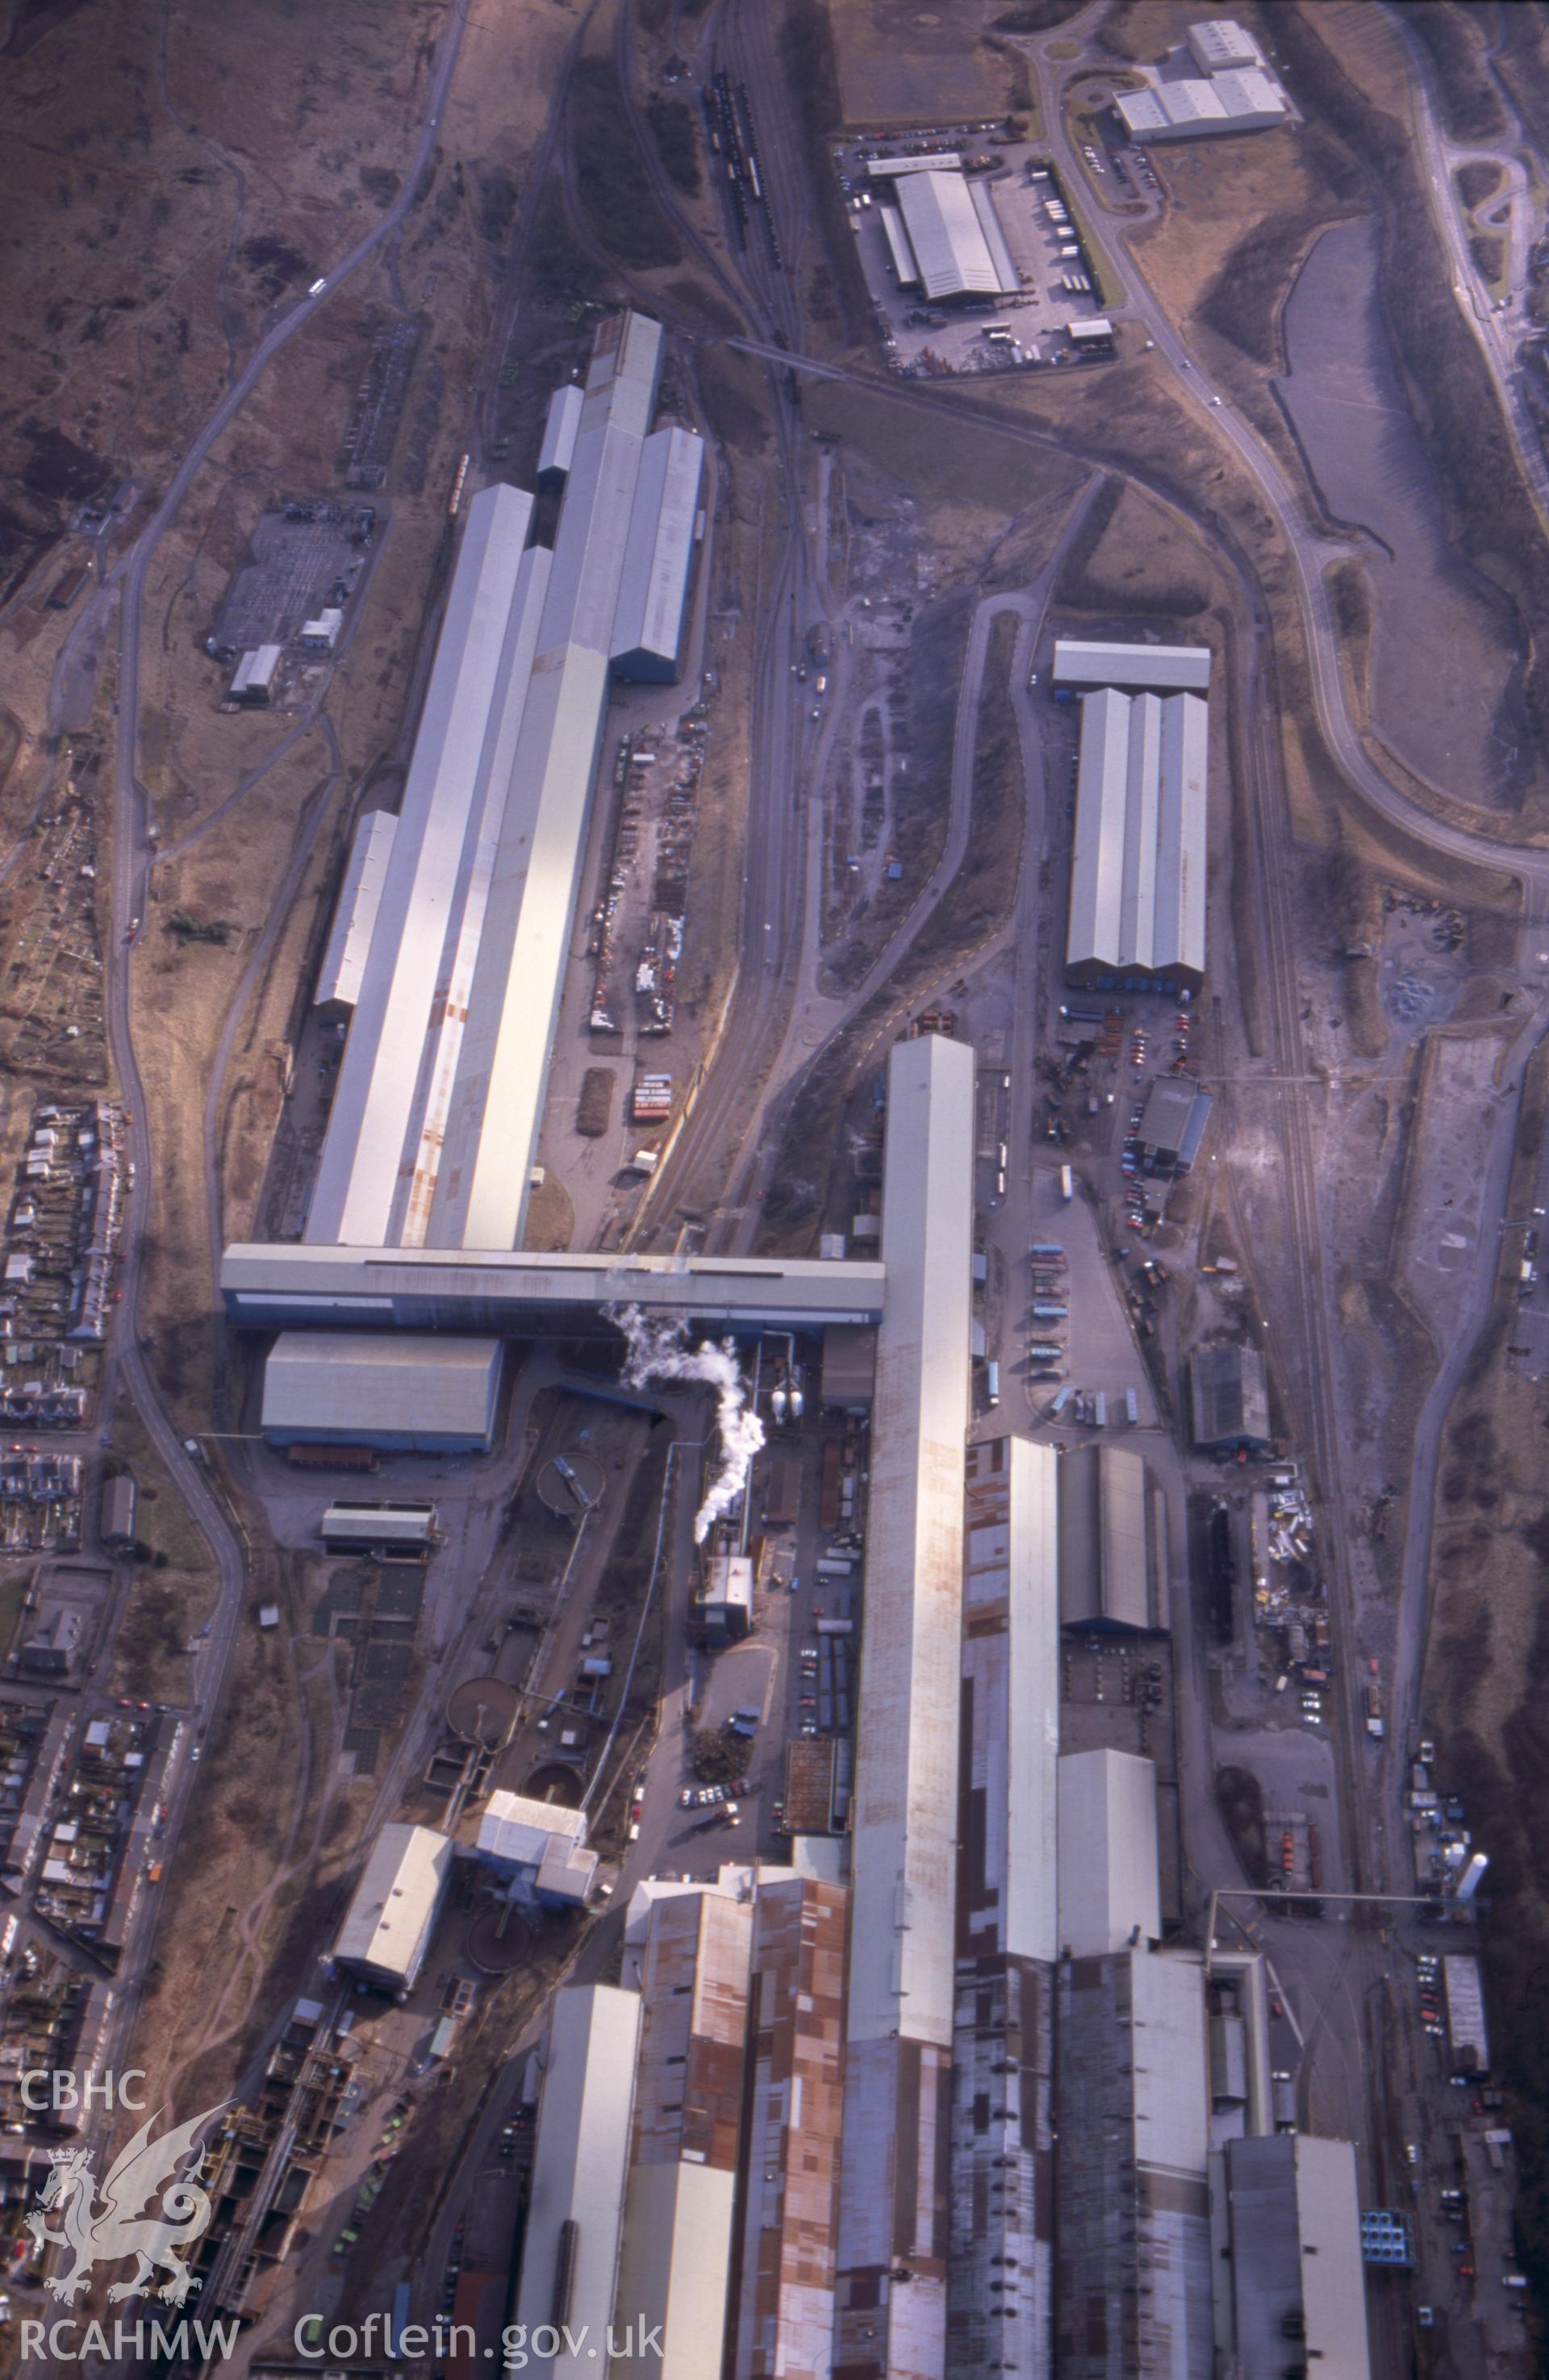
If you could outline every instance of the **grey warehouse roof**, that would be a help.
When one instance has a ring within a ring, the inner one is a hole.
[[[931,298],[968,295],[998,296],[1021,285],[994,214],[993,200],[986,186],[969,183],[959,172],[923,171],[902,176],[897,184],[899,205],[926,294]]]
[[[1067,955],[1067,970],[1204,974],[1205,951],[1207,713],[1204,700],[1192,694],[1131,696],[1106,688],[1083,698]]]
[[[1102,1624],[1143,1631],[1157,1625],[1160,1567],[1165,1560],[1165,1524],[1159,1509],[1159,1494],[1142,1457],[1129,1448],[1093,1444],[1070,1450],[1061,1459],[1059,1484],[1059,1606],[1062,1624]]]
[[[1055,644],[1054,674],[1055,684],[1083,687],[1110,686],[1131,690],[1208,692],[1212,656],[1207,646],[1175,648],[1157,645],[1103,641],[1095,642],[1061,638]]]
[[[320,1332],[283,1332],[266,1364],[260,1427],[276,1442],[381,1439],[424,1446],[489,1444],[500,1380],[501,1342],[496,1340]]]
[[[657,431],[645,442],[623,562],[611,648],[614,674],[625,676],[672,677],[677,672],[687,601],[704,456],[703,441],[675,425]]]
[[[1103,1749],[1061,1755],[1059,1761],[1059,1928],[1061,1954],[1082,1959],[1121,1950],[1135,1939],[1156,1940],[1161,1933],[1156,1767],[1152,1760],[1117,1750]]]
[[[1255,1349],[1223,1345],[1196,1352],[1191,1362],[1193,1440],[1201,1446],[1246,1442],[1266,1445],[1270,1442],[1268,1399],[1264,1358]]]

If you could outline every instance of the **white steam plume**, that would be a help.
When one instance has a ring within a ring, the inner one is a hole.
[[[610,1318],[624,1335],[629,1349],[623,1376],[625,1386],[638,1390],[651,1380],[704,1382],[717,1390],[720,1466],[695,1520],[695,1544],[702,1543],[714,1524],[731,1511],[745,1487],[753,1459],[765,1441],[765,1430],[756,1412],[750,1411],[732,1339],[717,1343],[707,1340],[691,1350],[684,1322],[647,1318],[636,1305],[612,1308]]]

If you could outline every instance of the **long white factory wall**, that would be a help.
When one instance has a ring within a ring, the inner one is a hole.
[[[1059,1761],[1059,1953],[1082,1960],[1127,1949],[1137,1927],[1142,1942],[1159,1938],[1161,1928],[1156,1767],[1152,1760],[1111,1749],[1064,1755]]]
[[[470,508],[306,1227],[309,1245],[510,1249],[520,1241],[608,698],[608,669],[644,450],[659,392],[664,335],[659,324],[631,313],[601,326],[585,387],[554,412],[568,449],[568,475],[552,552],[526,551],[534,499],[505,486],[481,492]],[[682,492],[688,463],[665,431],[661,492],[642,583],[648,610],[673,570],[669,496]]]
[[[488,769],[466,841],[420,1066],[388,1236],[396,1244],[418,1246],[426,1243],[476,969],[483,937],[504,819],[513,799],[520,796],[513,776],[522,725],[527,712],[540,616],[548,588],[552,555],[545,549],[529,548],[523,557],[502,664],[502,686],[491,715]]]
[[[519,1243],[526,1210],[532,1153],[540,1119],[608,697],[607,663],[597,652],[571,644],[557,663],[536,673],[492,881],[428,1238],[436,1246],[509,1250]]]
[[[1057,1955],[1057,1781],[1060,1665],[1059,1595],[1058,1455],[1054,1448],[1014,1436],[1009,1440],[1010,1492],[1008,1584],[1010,1649],[1010,1704],[1005,1949],[1011,1955],[1051,1961]]]
[[[355,1006],[358,1001],[365,965],[378,916],[397,822],[394,813],[379,810],[364,813],[357,821],[331,931],[316,986],[315,1002],[318,1006]]]
[[[965,1432],[969,1416],[974,1080],[973,1050],[933,1035],[897,1047],[889,1058],[882,1247],[889,1289],[878,1340],[860,1680],[860,1730],[853,1828],[853,1895],[846,2035],[852,2044],[894,2036],[950,2047],[952,2031]]]
[[[444,930],[486,746],[486,732],[534,500],[512,487],[484,490],[472,500],[411,761],[381,903],[333,1103],[305,1235],[314,1243],[384,1244]]]
[[[567,2320],[580,2341],[576,2353],[532,2361],[534,2374],[587,2370],[587,2346],[594,2343],[590,2370],[598,2371],[595,2347],[612,2317],[614,2283],[622,2228],[641,2003],[637,1994],[608,1985],[565,1986],[554,1996],[515,2313],[529,2334],[552,2319],[562,2230],[567,2220],[576,2225]]]

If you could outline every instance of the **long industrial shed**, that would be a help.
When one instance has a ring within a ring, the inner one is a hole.
[[[359,985],[305,1232],[311,1246],[509,1250],[520,1245],[611,674],[676,674],[695,538],[702,442],[678,428],[653,434],[664,338],[660,325],[633,312],[602,325],[583,391],[570,392],[551,466],[566,475],[553,551],[529,545],[534,499],[501,484],[472,500],[374,920],[349,938]]]

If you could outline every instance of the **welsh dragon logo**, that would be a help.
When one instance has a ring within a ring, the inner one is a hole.
[[[73,2263],[44,2284],[58,2301],[72,2305],[98,2264],[136,2258],[136,2273],[107,2290],[109,2301],[120,2301],[147,2290],[160,2266],[171,2277],[154,2294],[177,2307],[199,2284],[179,2253],[201,2238],[212,2219],[212,2200],[197,2183],[203,2163],[202,2151],[184,2174],[177,2171],[203,2126],[220,2111],[223,2102],[152,2141],[150,2135],[161,2111],[149,2117],[118,2155],[100,2190],[88,2152],[77,2146],[55,2152],[39,2207],[25,2217],[40,2250],[50,2245],[73,2250]],[[63,2228],[47,2228],[45,2214],[57,2209],[62,2214]],[[146,2211],[159,2192],[161,2204],[155,2215]]]

